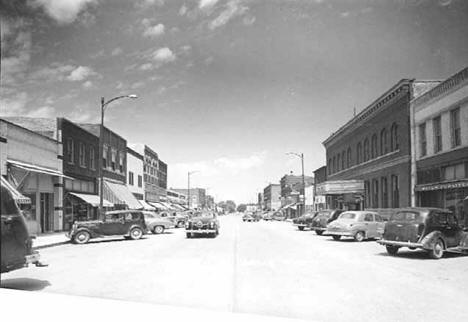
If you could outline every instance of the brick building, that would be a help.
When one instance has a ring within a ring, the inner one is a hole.
[[[326,208],[326,200],[325,195],[317,194],[317,186],[326,181],[327,179],[327,170],[326,166],[322,166],[314,171],[314,178],[315,182],[314,189],[314,209],[317,210],[321,210]]]
[[[281,188],[280,184],[270,184],[264,188],[263,193],[264,205],[265,209],[270,211],[273,210],[278,210],[281,206]]]

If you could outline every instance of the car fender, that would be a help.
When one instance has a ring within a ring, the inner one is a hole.
[[[127,233],[129,235],[131,230],[134,228],[136,228],[136,227],[141,229],[143,232],[143,234],[146,234],[146,230],[147,228],[148,230],[149,225],[145,230],[145,228],[140,225],[136,224],[134,224],[130,226]]]
[[[72,239],[80,232],[84,231],[90,234],[91,238],[94,238],[102,236],[103,235],[98,234],[94,231],[88,228],[84,227],[80,227],[73,232]]]
[[[442,239],[444,243],[445,248],[447,244],[445,237],[440,231],[436,230],[437,231],[433,231],[425,236],[422,240],[421,243],[423,248],[426,249],[432,249],[435,243],[438,239]]]

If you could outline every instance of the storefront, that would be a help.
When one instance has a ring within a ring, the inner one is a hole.
[[[107,179],[104,180],[103,195],[104,199],[115,205],[114,206],[114,210],[129,209],[143,209],[142,205],[135,197],[125,184]]]
[[[98,208],[100,203],[100,199],[98,195],[86,194],[70,192],[65,195],[64,201],[64,230],[69,230],[74,221],[94,220],[98,219]],[[115,205],[106,200],[103,200],[103,206],[105,211],[112,209]]]
[[[452,182],[436,183],[433,184],[417,185],[415,189],[418,195],[419,206],[426,207],[434,207],[447,209],[453,212],[457,217],[460,223],[464,223],[465,226],[468,226],[468,179],[464,180],[460,180]]]
[[[331,209],[356,210],[360,210],[364,209],[364,180],[339,180],[335,181],[326,181],[316,185],[316,196],[325,196],[325,202],[326,208]]]

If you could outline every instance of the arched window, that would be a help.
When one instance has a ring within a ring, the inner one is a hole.
[[[377,157],[378,156],[377,143],[377,136],[375,133],[372,137],[371,142],[371,158],[373,159]]]
[[[356,164],[360,164],[362,161],[362,145],[360,141],[357,145],[356,154]]]
[[[369,159],[369,140],[366,138],[364,141],[364,162],[368,161]]]
[[[388,143],[387,136],[387,131],[385,127],[381,132],[380,135],[380,155],[384,155],[388,153],[388,148],[387,141]]]
[[[340,167],[341,163],[340,153],[338,153],[337,158],[337,171],[340,171]]]
[[[332,164],[333,162],[332,169],[332,173],[335,173],[336,171],[336,158],[334,155],[333,159]]]
[[[343,149],[341,156],[341,168],[343,171],[346,167],[346,163],[345,160],[346,162],[345,156],[346,158],[345,152]]]
[[[332,160],[333,159],[329,158],[327,167],[328,173],[328,175],[330,175],[332,170]]]
[[[391,127],[390,135],[390,139],[391,151],[393,151],[398,150],[399,146],[398,137],[398,125],[395,123],[393,123]]]
[[[352,163],[351,156],[351,149],[350,146],[347,150],[347,168],[351,167]]]

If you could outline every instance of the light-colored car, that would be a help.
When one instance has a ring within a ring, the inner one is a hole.
[[[147,226],[147,229],[155,234],[162,234],[166,229],[170,229],[175,227],[175,224],[170,220],[162,217],[158,214],[151,212],[145,211],[144,214],[145,221]]]
[[[385,223],[380,215],[374,212],[364,211],[346,211],[341,213],[337,219],[327,225],[327,230],[322,234],[332,236],[334,240],[339,240],[342,236],[354,238],[356,241],[360,242],[366,239],[380,239],[384,233]]]

